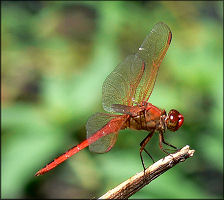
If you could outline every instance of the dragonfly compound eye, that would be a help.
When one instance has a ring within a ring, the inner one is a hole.
[[[167,126],[167,128],[171,131],[177,131],[182,125],[184,121],[184,119],[183,115],[180,114],[177,110],[173,109],[169,112],[166,122]]]

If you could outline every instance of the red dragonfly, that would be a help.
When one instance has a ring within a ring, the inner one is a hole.
[[[163,143],[175,149],[178,149],[176,147],[166,142],[163,135],[166,129],[173,131],[177,131],[182,125],[184,121],[184,117],[176,110],[172,109],[167,115],[165,110],[160,109],[148,102],[148,100],[152,92],[160,65],[168,49],[171,42],[172,34],[170,29],[164,22],[160,22],[155,25],[151,31],[146,37],[141,46],[135,55],[130,55],[110,73],[103,83],[102,92],[103,109],[109,113],[97,113],[90,117],[86,125],[87,133],[87,139],[69,150],[38,171],[35,175],[38,176],[43,174],[49,171],[86,147],[89,146],[90,151],[98,153],[104,153],[110,151],[117,139],[118,133],[120,130],[128,128],[139,130],[145,130],[150,132],[140,144],[140,156],[143,167],[145,171],[145,167],[142,156],[142,152],[144,151],[152,158],[145,148],[146,145],[156,131],[159,133],[159,145],[161,150],[167,154],[169,154],[163,147]],[[119,113],[121,114],[108,114],[110,113]]]

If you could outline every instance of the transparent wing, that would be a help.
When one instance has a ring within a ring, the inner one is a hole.
[[[150,96],[154,86],[157,75],[158,70],[161,63],[167,51],[170,44],[172,35],[170,30],[168,26],[161,22],[156,24],[148,35],[143,42],[141,46],[135,55],[130,55],[108,75],[103,84],[103,107],[106,111],[111,112],[115,112],[113,108],[113,104],[120,104],[124,105],[131,106],[136,102],[140,103],[143,101],[147,101]]]
[[[109,112],[114,112],[113,108],[112,108],[114,104],[129,105],[129,106],[133,104],[134,97],[136,89],[143,75],[145,66],[142,61],[138,56],[134,55],[130,55],[120,64],[111,72],[105,80],[103,84],[102,93],[103,91],[102,99],[104,111],[105,110]]]
[[[145,64],[146,65],[144,73],[140,82],[137,89],[135,96],[135,100],[139,103],[143,101],[148,101],[149,98],[152,92],[160,65],[168,49],[171,42],[172,36],[171,30],[170,29],[165,23],[161,22],[157,24],[156,24],[151,31],[147,37],[146,37],[141,46],[136,54],[136,56],[141,58]]]
[[[88,119],[86,126],[87,132],[87,139],[92,137],[94,134],[100,137],[93,143],[89,145],[89,147],[90,151],[98,153],[103,153],[107,152],[113,147],[116,142],[119,130],[120,130],[128,117],[127,115],[114,115],[103,113],[96,113]]]

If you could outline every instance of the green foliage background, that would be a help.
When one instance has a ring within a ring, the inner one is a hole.
[[[68,149],[85,139],[85,124],[88,118],[96,112],[103,111],[101,104],[101,87],[105,78],[126,56],[135,52],[156,22],[162,21],[169,25],[173,34],[171,45],[162,64],[150,102],[159,107],[168,110],[174,108],[180,111],[186,118],[183,127],[175,133],[168,132],[165,136],[167,141],[176,146],[181,147],[187,144],[196,150],[194,157],[168,171],[136,194],[131,198],[223,198],[223,83],[223,1],[189,2],[184,1],[132,2],[109,1],[101,2],[62,2],[58,1],[52,2],[39,1],[15,2],[2,2],[2,30],[1,34],[2,48],[2,73],[1,98],[2,102],[1,113],[2,120],[1,151],[1,198],[96,198],[136,173],[142,170],[139,154],[139,144],[147,133],[143,131],[137,131],[125,130],[120,132],[116,146],[107,154],[93,154],[87,148],[76,155],[44,176],[34,177],[36,171]],[[158,137],[156,134],[147,147],[156,161],[164,156],[158,146]],[[145,154],[145,161],[147,165],[152,164],[150,160]]]

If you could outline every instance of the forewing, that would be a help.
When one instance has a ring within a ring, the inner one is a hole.
[[[171,30],[170,29],[165,23],[161,22],[157,24],[156,24],[148,35],[143,42],[136,55],[138,57],[145,63],[145,70],[141,80],[137,88],[135,96],[135,100],[139,103],[143,101],[148,101],[153,89],[157,75],[159,67],[168,49],[171,42],[172,36]]]
[[[87,132],[87,139],[91,138],[94,134],[98,135],[99,137],[95,142],[89,145],[89,147],[90,151],[98,153],[103,153],[107,152],[113,147],[116,142],[117,136],[118,136],[118,132],[121,128],[122,126],[125,122],[128,116],[126,115],[114,115],[103,113],[96,113],[88,119],[86,126]]]
[[[103,109],[109,112],[114,112],[113,108],[113,104],[117,104],[128,105],[128,106],[133,105],[133,99],[135,92],[136,89],[141,79],[141,77],[144,71],[144,66],[141,59],[135,55],[130,55],[109,74],[103,83],[102,94]]]
[[[102,90],[103,92],[102,96],[103,106],[104,110],[111,112],[117,112],[112,108],[117,104],[132,106],[136,102],[140,103],[143,101],[147,101],[153,89],[157,74],[160,64],[166,53],[168,48],[171,41],[171,32],[168,26],[161,22],[154,26],[150,33],[145,39],[136,54],[128,56],[125,60],[112,71],[104,81]]]

